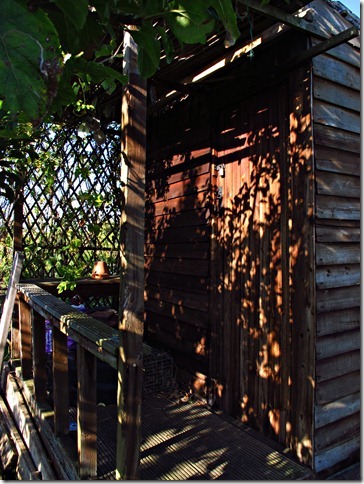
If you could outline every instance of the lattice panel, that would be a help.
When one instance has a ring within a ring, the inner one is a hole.
[[[28,169],[24,191],[24,205],[23,242],[25,253],[23,277],[66,277],[69,272],[79,277],[91,274],[93,265],[96,260],[106,260],[112,273],[118,273],[118,234],[120,219],[120,149],[119,136],[115,134],[107,136],[104,144],[98,145],[91,134],[80,133],[76,128],[69,129],[52,126],[35,146],[40,158],[37,166]]]

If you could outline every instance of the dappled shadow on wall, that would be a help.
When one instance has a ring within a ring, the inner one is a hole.
[[[221,113],[216,146],[207,146],[155,162],[148,176],[146,222],[146,335],[176,350],[180,360],[194,377],[195,388],[200,389],[209,385],[208,375],[213,383],[211,390],[213,401],[226,412],[281,442],[295,447],[304,461],[311,452],[311,442],[306,430],[298,432],[294,405],[300,394],[304,400],[310,390],[298,388],[299,372],[307,371],[295,357],[294,352],[299,340],[294,302],[306,296],[295,293],[296,270],[308,253],[304,235],[307,228],[307,181],[311,175],[308,162],[312,154],[310,145],[300,143],[310,128],[310,117],[300,114],[282,115],[279,104],[261,98],[260,103],[248,102],[242,107]],[[312,375],[306,374],[304,379],[312,386]],[[301,187],[297,180],[306,180]]]

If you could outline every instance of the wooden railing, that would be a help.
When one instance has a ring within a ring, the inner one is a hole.
[[[20,358],[21,376],[22,380],[33,380],[33,398],[36,404],[47,401],[46,384],[46,371],[45,320],[51,321],[52,327],[53,391],[54,431],[57,436],[68,435],[70,426],[67,338],[68,336],[77,343],[77,379],[78,383],[77,418],[78,475],[82,479],[97,476],[97,402],[96,398],[97,378],[97,359],[104,361],[116,370],[119,344],[119,331],[100,321],[79,311],[37,285],[21,282],[17,286],[18,291],[19,317],[19,337],[12,338],[12,355]]]

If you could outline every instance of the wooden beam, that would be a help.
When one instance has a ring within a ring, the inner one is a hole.
[[[354,38],[358,36],[359,32],[357,28],[353,27],[347,29],[339,34],[335,35],[332,37],[324,40],[312,47],[305,51],[301,54],[290,59],[281,64],[281,66],[290,66],[297,65],[302,62],[306,60],[322,54],[337,46]]]
[[[137,64],[137,47],[130,34],[125,32],[124,43],[124,72],[130,80],[124,89],[122,103],[122,151],[124,156],[122,171],[122,184],[124,188],[124,202],[121,221],[121,248],[122,270],[120,300],[120,339],[118,387],[118,419],[117,438],[116,479],[138,479],[139,471],[141,432],[141,410],[143,359],[144,303],[144,236],[145,190],[146,138],[146,80],[139,75]]]
[[[268,4],[264,4],[259,0],[238,0],[238,2],[244,5],[248,8],[261,14],[271,18],[299,31],[312,34],[322,38],[326,38],[329,36],[323,33],[312,20],[312,16],[309,13],[310,9],[307,9],[295,14],[290,14],[285,12],[281,9]]]

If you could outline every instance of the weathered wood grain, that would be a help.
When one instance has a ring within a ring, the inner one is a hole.
[[[9,331],[11,326],[11,322],[16,296],[16,285],[19,281],[24,257],[22,253],[16,251],[13,261],[12,268],[5,300],[3,305],[0,323],[0,371],[2,367],[5,349]]]
[[[181,305],[186,308],[197,309],[201,311],[207,311],[211,309],[208,301],[209,300],[207,291],[203,294],[195,294],[190,291],[185,291],[178,289],[173,289],[149,284],[146,288],[146,294],[148,298],[154,299],[158,301],[165,301],[177,305]]]
[[[33,335],[33,376],[35,384],[35,397],[38,402],[45,401],[46,397],[46,363],[47,357],[45,349],[45,320],[33,310],[33,319],[32,323]]]
[[[317,195],[316,200],[316,216],[319,218],[337,220],[360,220],[361,209],[360,204],[360,199],[354,198]]]
[[[320,266],[352,264],[356,264],[360,263],[360,244],[340,243],[334,243],[330,244],[326,243],[316,243],[316,263]]]
[[[203,151],[203,154],[197,157],[189,153],[185,155],[175,156],[170,160],[162,160],[148,163],[149,174],[148,177],[148,183],[146,189],[146,193],[157,193],[159,188],[161,189],[170,185],[183,181],[187,184],[193,184],[196,178],[210,172],[211,156],[210,149]]]
[[[325,449],[336,446],[340,448],[343,442],[351,441],[360,435],[360,411],[347,416],[332,423],[317,429],[315,439],[315,447],[318,452]]]
[[[352,176],[354,175],[358,177],[360,173],[360,154],[342,149],[338,147],[332,148],[318,145],[317,143],[315,151],[315,165],[318,170],[323,170],[338,173],[347,174]],[[319,125],[317,128],[320,129]]]
[[[206,204],[209,199],[208,191],[204,190],[199,192],[193,192],[187,195],[153,203],[153,198],[149,197],[146,203],[146,212],[147,220],[148,222],[148,217],[169,214],[177,215],[187,210],[196,210],[197,212],[206,207]]]
[[[182,274],[186,275],[206,277],[208,273],[209,267],[209,260],[200,260],[198,265],[194,259],[178,259],[166,258],[146,257],[146,266],[147,270],[151,268],[156,271],[167,272],[172,272],[176,274]]]
[[[77,442],[79,462],[79,474],[81,479],[88,479],[97,477],[97,415],[96,390],[97,386],[96,369],[96,357],[88,352],[80,346],[77,347],[77,369],[79,386],[78,391],[77,416]]]
[[[341,60],[345,62],[350,64],[355,67],[360,68],[361,63],[360,54],[360,46],[358,49],[354,44],[344,43],[332,49],[328,53],[328,55]],[[312,37],[312,41],[313,45],[317,45],[320,41],[319,39]]]
[[[316,396],[317,404],[323,404],[335,401],[343,397],[356,393],[360,390],[361,384],[360,371],[355,371],[327,381],[320,382],[320,383],[316,388]]]
[[[58,329],[54,327],[52,332],[53,360],[53,389],[54,411],[54,417],[55,431],[57,435],[66,435],[69,431],[69,390],[68,365],[67,342],[67,336]]]
[[[318,383],[322,381],[329,380],[360,369],[360,351],[358,350],[340,353],[339,351],[331,349],[330,352],[333,356],[323,359],[318,359],[316,367],[316,379]],[[337,344],[337,341],[331,341],[331,343]],[[321,347],[321,358],[323,353],[322,346]],[[346,345],[350,347],[352,345],[348,344]]]
[[[360,91],[360,76],[357,68],[349,64],[338,59],[336,59],[328,55],[321,55],[313,58],[313,67],[314,75],[333,81],[338,84]]]
[[[197,242],[189,244],[182,244],[178,243],[166,245],[162,242],[159,243],[147,244],[146,243],[145,256],[153,256],[159,258],[164,257],[168,257],[178,259],[191,259],[204,260],[208,259],[209,255],[209,242]]]
[[[18,480],[41,480],[42,476],[36,467],[23,440],[15,423],[5,403],[4,399],[0,396],[0,405],[1,415],[8,428],[18,456],[16,475]]]
[[[154,241],[160,243],[179,243],[183,242],[188,243],[201,242],[205,242],[209,240],[210,230],[208,226],[202,226],[197,228],[193,227],[179,227],[175,228],[171,227],[156,229],[154,232]]]
[[[351,286],[349,287],[345,287],[321,290],[317,290],[317,314],[325,312],[340,310],[342,309],[359,307],[361,299],[360,292],[360,286]]]
[[[360,92],[344,86],[341,86],[331,80],[323,79],[317,76],[314,78],[313,89],[314,89],[313,94],[317,101],[314,105],[318,104],[317,100],[329,103],[335,107],[340,107],[352,110],[360,113]],[[356,128],[354,132],[357,132]]]
[[[326,171],[322,171],[316,170],[316,181],[317,193],[321,195],[330,195],[330,196],[358,198],[360,197],[361,191],[360,179],[355,173],[355,176],[351,176],[339,173],[331,173]]]
[[[7,376],[6,389],[5,388],[7,402],[14,419],[27,448],[37,464],[37,471],[40,473],[42,480],[56,480],[56,476],[49,462],[38,433],[30,416],[26,403],[25,403],[18,386],[14,375],[10,374]]]
[[[100,359],[106,362],[116,369],[116,359],[118,344],[118,332],[113,328],[96,319],[73,308],[68,304],[47,292],[34,284],[20,283],[18,285],[19,295],[25,299],[27,305],[46,319],[52,322],[54,326],[77,342],[81,344]]]
[[[327,358],[356,350],[360,348],[360,332],[355,330],[349,332],[330,335],[318,338],[316,346],[316,352],[317,360]]]
[[[317,335],[322,336],[330,334],[340,333],[352,330],[360,327],[360,307],[358,306],[354,308],[349,307],[345,309],[340,308],[337,310],[317,314]]]
[[[316,428],[322,427],[331,423],[334,423],[339,420],[360,411],[360,393],[358,392],[349,395],[340,399],[334,401],[323,405],[317,405],[315,409],[315,422]]]
[[[330,225],[330,226],[317,223],[316,226],[316,238],[317,242],[331,243],[340,242],[360,242],[361,238],[361,232],[360,227],[339,226],[341,225],[337,224],[334,226]]]
[[[209,187],[210,176],[209,172],[184,180],[180,181],[170,184],[168,182],[168,189],[159,191],[154,189],[154,191],[152,186],[150,189],[150,194],[152,194],[155,202],[163,200],[168,200],[191,194],[195,194],[199,192],[207,190]]]
[[[344,265],[339,265],[321,266],[317,267],[316,272],[316,284],[319,289],[327,289],[336,287],[351,286],[360,284],[361,276],[360,264],[346,264]]]
[[[314,130],[315,146],[319,146],[334,149],[342,150],[358,154],[360,154],[360,135],[357,133],[353,133],[328,126],[322,125],[318,123],[315,126]]]
[[[148,214],[146,218],[146,227],[148,231],[152,231],[156,229],[170,228],[189,227],[193,226],[196,227],[208,223],[208,211],[204,208],[197,208],[193,210],[184,210],[178,213],[171,210],[169,213],[165,213],[158,216],[157,214]],[[148,237],[153,238],[153,234],[148,234]]]
[[[147,274],[146,278],[148,283],[158,287],[162,287],[173,290],[176,289],[193,293],[194,294],[206,294],[206,285],[208,281],[206,277],[194,277],[190,275],[186,276],[182,274],[167,273],[150,270]]]
[[[31,308],[25,301],[21,299],[19,303],[19,316],[20,338],[20,355],[22,370],[23,378],[27,379],[31,378],[32,370],[32,339],[31,316]]]
[[[146,304],[147,310],[167,317],[177,322],[176,328],[174,324],[170,324],[168,329],[173,331],[175,329],[180,333],[182,332],[182,328],[178,323],[185,323],[199,328],[207,328],[209,320],[207,311],[203,311],[195,309],[192,309],[185,305],[182,300],[176,304],[165,301],[149,298]]]
[[[348,109],[339,107],[322,101],[317,100],[314,104],[313,113],[313,118],[315,123],[320,123],[320,124],[336,128],[349,131],[353,133],[360,133],[360,114]]]
[[[342,442],[340,445],[326,448],[322,451],[315,454],[314,464],[314,468],[317,473],[325,469],[329,469],[339,462],[343,462],[354,454],[356,453],[359,455],[361,440],[360,436],[356,436],[356,437],[350,440]]]

